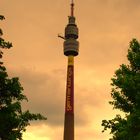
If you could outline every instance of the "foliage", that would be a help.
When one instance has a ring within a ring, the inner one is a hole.
[[[3,53],[4,52],[0,51],[0,139],[3,140],[18,140],[16,139],[22,140],[22,134],[26,129],[27,126],[30,125],[29,121],[36,120],[45,120],[46,118],[40,114],[33,114],[28,111],[28,110],[24,112],[22,110],[21,102],[24,100],[28,101],[27,100],[26,96],[23,93],[23,88],[20,83],[18,78],[17,77],[11,78],[9,78],[4,65],[3,64],[2,59]],[[12,47],[12,43],[8,42],[7,42],[1,37],[3,34],[2,30],[0,28],[0,48],[3,49],[8,49]],[[4,18],[5,17],[0,15],[0,20],[3,20]]]
[[[103,120],[101,125],[105,127],[104,128],[103,132],[108,129],[112,131],[109,133],[113,134],[113,138],[109,140],[140,140],[140,46],[139,42],[135,39],[133,39],[130,43],[130,48],[128,49],[128,53],[127,57],[129,62],[129,65],[122,64],[118,70],[115,73],[114,77],[111,79],[112,81],[111,85],[113,86],[111,94],[113,101],[108,102],[112,105],[113,105],[114,109],[118,109],[124,113],[126,117],[122,118],[120,115],[116,115],[115,119],[109,120]]]

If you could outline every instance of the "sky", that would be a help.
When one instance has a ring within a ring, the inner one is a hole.
[[[23,109],[25,110],[29,109],[33,113],[40,113],[48,117],[47,121],[32,122],[23,136],[24,140],[63,140],[64,114],[66,84],[67,58],[63,54],[63,40],[57,37],[58,33],[64,35],[64,29],[68,22],[68,17],[70,14],[70,0],[0,0],[0,14],[4,15],[7,19],[0,23],[0,26],[3,30],[4,34],[3,38],[13,43],[14,47],[9,50],[4,51],[4,55],[3,59],[10,77],[19,77],[21,83],[24,89],[24,93],[28,98],[29,102],[23,102]],[[110,83],[116,69],[117,70],[122,63],[128,63],[126,56],[130,41],[134,38],[140,39],[140,0],[75,0],[75,12],[76,20],[79,30],[80,52],[78,57],[75,57],[75,140],[108,140],[111,136],[108,132],[102,133],[103,128],[101,125],[102,120],[107,119],[112,119],[119,112],[112,109],[112,106],[107,103],[111,100],[111,87]]]

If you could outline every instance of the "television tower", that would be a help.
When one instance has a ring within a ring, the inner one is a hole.
[[[78,55],[79,51],[79,42],[77,41],[78,37],[78,30],[77,26],[75,22],[74,11],[74,1],[72,0],[71,3],[71,14],[68,18],[68,23],[66,27],[65,28],[65,33],[64,37],[58,35],[59,37],[64,39],[63,48],[64,46],[64,55],[68,57],[67,75],[66,93],[65,110],[64,130],[64,140],[74,140],[74,57]]]

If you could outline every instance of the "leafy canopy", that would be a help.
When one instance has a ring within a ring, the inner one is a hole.
[[[118,70],[116,70],[114,77],[110,80],[112,80],[111,86],[112,84],[112,88],[111,95],[114,100],[109,102],[113,107],[114,109],[118,109],[124,113],[126,117],[122,118],[121,115],[116,115],[115,119],[109,120],[103,120],[101,125],[105,127],[104,128],[103,132],[108,129],[110,129],[113,136],[110,140],[140,140],[140,46],[139,42],[135,39],[134,39],[130,42],[130,46],[128,50],[128,54],[127,56],[129,63],[129,65],[122,64]]]
[[[39,114],[34,114],[29,112],[29,110],[28,110],[24,112],[23,113],[21,103],[24,99],[25,100],[27,101],[27,97],[23,94],[23,88],[20,83],[18,77],[10,78],[9,78],[4,65],[3,64],[2,59],[1,61],[3,54],[2,49],[8,49],[12,47],[12,43],[8,42],[5,41],[2,37],[3,33],[1,28],[0,30],[0,73],[0,139],[3,140],[22,140],[22,135],[28,125],[30,125],[29,121],[36,120],[44,120],[47,118]],[[4,16],[0,15],[0,20],[6,19],[4,17]]]

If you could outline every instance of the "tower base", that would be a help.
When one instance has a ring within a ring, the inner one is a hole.
[[[64,140],[74,140],[74,114],[72,113],[65,113],[65,117],[64,128]]]

